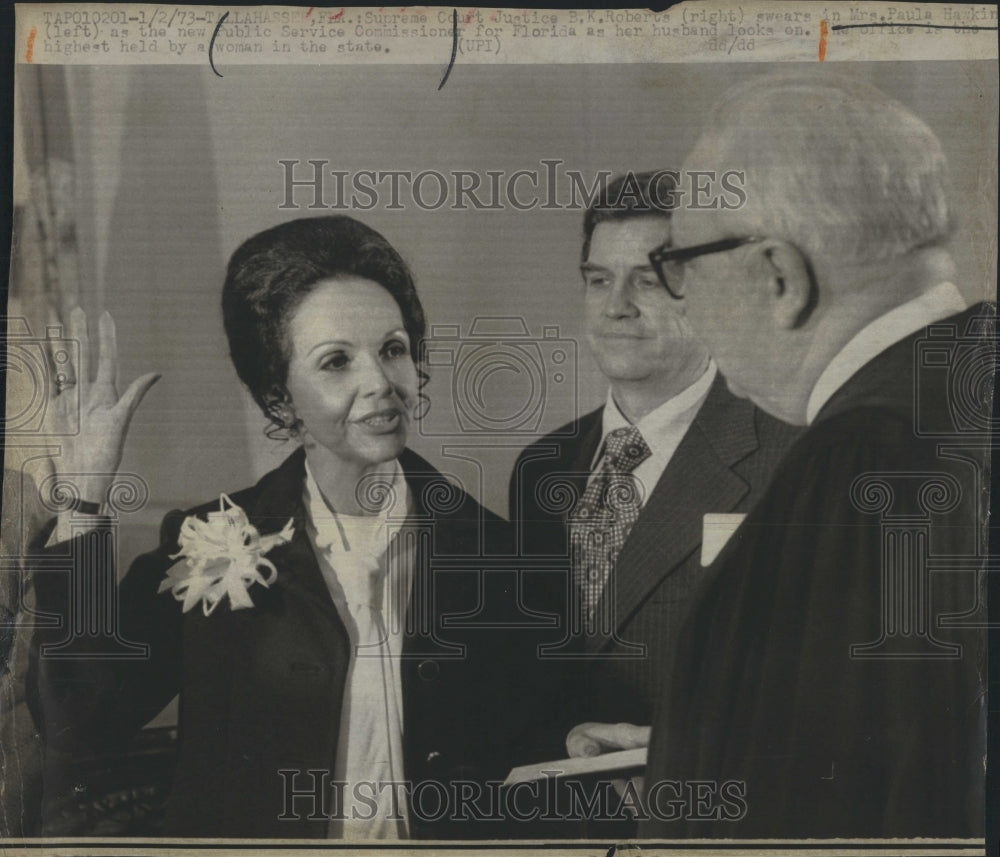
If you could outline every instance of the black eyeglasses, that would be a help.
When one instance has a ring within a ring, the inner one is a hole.
[[[748,236],[727,238],[687,247],[675,248],[671,247],[668,241],[651,251],[648,255],[651,264],[662,284],[673,298],[679,300],[684,297],[683,276],[683,265],[692,259],[701,256],[729,251],[745,245],[765,240],[760,236]]]

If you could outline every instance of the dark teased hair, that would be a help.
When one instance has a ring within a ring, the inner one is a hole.
[[[423,338],[426,332],[425,316],[409,268],[391,244],[378,232],[344,214],[292,220],[261,232],[246,240],[230,257],[222,295],[223,320],[232,360],[238,375],[269,420],[284,428],[270,410],[284,393],[290,355],[286,327],[296,307],[321,281],[343,276],[355,276],[372,280],[385,288],[399,306],[405,329],[410,339],[412,360],[419,365]]]
[[[635,173],[630,171],[615,177],[600,192],[584,215],[581,261],[587,262],[593,233],[597,225],[603,222],[628,220],[633,218],[654,216],[669,219],[678,202],[676,192],[679,174],[672,169]]]

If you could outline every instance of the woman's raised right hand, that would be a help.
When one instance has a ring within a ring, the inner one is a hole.
[[[51,470],[61,483],[71,482],[79,499],[100,504],[104,502],[121,462],[130,421],[143,397],[161,376],[157,373],[148,373],[134,380],[122,394],[118,394],[118,358],[115,325],[110,313],[104,311],[98,320],[98,358],[96,376],[92,382],[89,373],[91,345],[86,314],[77,306],[70,314],[68,338],[79,345],[78,351],[62,364],[52,364],[55,370],[49,389],[51,398],[46,411],[46,432],[60,449],[49,460]]]

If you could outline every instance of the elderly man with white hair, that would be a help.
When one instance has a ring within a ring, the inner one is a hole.
[[[786,456],[770,487],[707,572],[675,652],[671,687],[654,720],[645,781],[644,837],[982,837],[986,680],[980,592],[985,556],[994,305],[967,306],[954,281],[945,158],[933,132],[907,109],[870,86],[824,75],[754,78],[727,94],[716,108],[683,170],[744,170],[747,204],[737,210],[678,210],[671,243],[651,253],[651,260],[734,390],[781,420],[809,427]]]

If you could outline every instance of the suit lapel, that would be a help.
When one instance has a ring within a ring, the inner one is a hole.
[[[703,515],[707,512],[731,512],[749,491],[749,486],[731,467],[756,450],[758,445],[753,404],[730,394],[720,375],[646,503],[619,556],[604,597],[614,597],[615,628],[619,629],[653,590],[697,549],[702,539]],[[601,648],[612,641],[606,636],[589,637],[591,650]]]
[[[579,441],[572,444],[569,450],[564,449],[564,454],[568,451],[569,455],[564,458],[566,470],[573,487],[575,500],[563,517],[563,522],[567,527],[570,512],[584,492],[591,472],[594,458],[603,439],[603,407],[581,419],[581,435]],[[589,424],[584,423],[589,417]]]
[[[433,517],[427,508],[426,501],[429,482],[435,472],[428,462],[408,449],[404,449],[400,461],[411,497],[408,524],[412,522],[418,529],[431,522],[430,539],[418,536],[411,559],[412,565],[411,587],[407,607],[406,632],[403,643],[403,676],[404,698],[412,696],[412,689],[417,680],[411,660],[426,652],[424,641],[428,636],[433,637],[433,619],[428,623],[428,617],[432,617],[434,608],[433,599],[434,595],[432,583],[433,567],[431,559],[437,549],[439,539],[438,528],[433,525]]]
[[[305,451],[300,447],[274,471],[266,475],[258,484],[256,492],[246,511],[251,521],[262,534],[277,532],[292,518],[295,531],[291,542],[275,548],[268,556],[278,570],[278,585],[309,602],[326,614],[344,640],[349,643],[349,635],[334,604],[321,571],[306,529],[307,516],[303,500],[305,476]]]
[[[403,646],[403,656],[407,663],[404,667],[404,689],[416,681],[414,659],[433,657],[454,657],[459,650],[439,640],[437,626],[439,606],[437,596],[443,584],[441,580],[434,580],[434,557],[446,557],[457,554],[471,554],[475,549],[474,540],[481,534],[484,522],[476,519],[482,510],[463,492],[456,504],[449,501],[459,489],[432,465],[410,449],[404,449],[399,459],[412,498],[407,520],[420,531],[429,526],[429,538],[418,535],[412,558],[412,574],[411,593],[407,607],[406,635]],[[445,510],[434,510],[435,498],[448,498]]]
[[[251,521],[263,535],[279,531],[292,517],[294,529],[293,541],[275,548],[268,556],[278,570],[278,584],[310,602],[325,613],[346,642],[350,643],[348,632],[332,599],[306,530],[306,510],[303,502],[305,455],[301,447],[275,470],[265,476],[257,486],[246,510]],[[434,467],[410,450],[404,450],[400,460],[413,501],[413,519],[418,524],[458,517],[468,513],[467,499],[463,501],[453,515],[435,513],[429,510],[425,501],[429,492],[433,493],[433,483],[446,479]],[[454,527],[438,526],[432,530],[433,544],[418,544],[413,571],[413,592],[432,593],[427,576],[430,572],[430,550],[446,554],[456,549],[447,543],[453,534]],[[408,607],[410,612],[408,626],[413,632],[407,635],[403,651],[413,653],[420,649],[429,632],[426,621],[420,622],[414,610],[425,609],[411,596]]]

